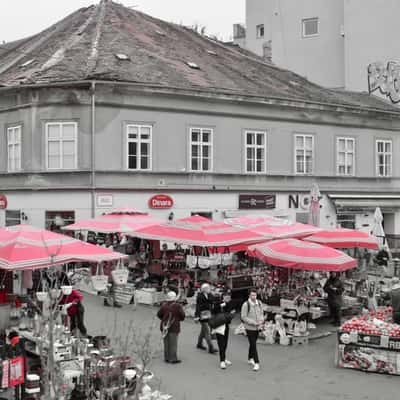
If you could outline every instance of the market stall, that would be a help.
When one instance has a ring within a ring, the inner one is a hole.
[[[392,309],[389,307],[354,318],[344,323],[338,332],[337,337],[337,344],[335,358],[336,365],[341,368],[355,369],[367,372],[373,372],[394,375],[400,375],[400,326],[393,323],[392,316]]]
[[[75,362],[80,366],[70,373],[76,378],[85,376],[84,362],[86,357],[78,358],[84,352],[80,350],[87,339],[69,330],[66,313],[67,309],[80,306],[69,299],[75,290],[63,281],[65,273],[57,267],[69,262],[82,261],[96,263],[106,260],[114,260],[124,258],[122,254],[59,234],[25,225],[0,229],[0,268],[9,271],[23,271],[30,282],[31,294],[14,301],[18,307],[17,312],[9,316],[1,334],[22,339],[20,357],[23,357],[23,364],[26,370],[16,387],[15,398],[20,398],[22,389],[19,385],[27,380],[27,386],[22,390],[33,398],[41,398],[41,391],[45,399],[66,399],[64,391],[71,388],[63,374],[67,371],[63,362]],[[33,287],[32,270],[47,268],[45,276],[41,274],[40,291]],[[3,358],[3,376],[15,376],[12,359],[6,366]],[[42,371],[37,379],[37,371]],[[5,382],[2,387],[6,389]]]
[[[323,289],[329,271],[342,272],[356,267],[356,260],[337,250],[317,244],[293,239],[282,239],[249,246],[248,254],[263,261],[267,272],[259,297],[265,302],[264,309],[268,321],[262,335],[267,342],[274,343],[278,337],[282,344],[307,342],[310,328],[310,321],[327,315],[328,308],[326,302],[326,296]],[[242,333],[239,327],[237,333]]]

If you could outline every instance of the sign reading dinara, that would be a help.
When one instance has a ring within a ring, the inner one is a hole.
[[[174,203],[173,199],[170,196],[166,195],[161,194],[153,196],[149,200],[149,208],[154,209],[168,209],[173,207]]]
[[[5,209],[7,208],[8,200],[7,202],[7,197],[4,195],[0,195],[0,209]]]

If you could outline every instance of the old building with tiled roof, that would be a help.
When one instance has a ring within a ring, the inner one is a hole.
[[[199,34],[188,28],[162,21],[108,0],[103,0],[99,4],[80,9],[37,35],[0,46],[0,173],[1,194],[8,199],[7,209],[0,212],[0,222],[9,224],[21,220],[41,226],[81,219],[117,206],[134,206],[146,210],[153,204],[148,200],[158,194],[169,195],[174,203],[171,208],[151,211],[155,214],[178,217],[199,212],[216,218],[256,210],[303,221],[307,212],[307,193],[316,181],[323,193],[321,224],[334,227],[338,221],[345,225],[368,229],[375,205],[383,206],[387,228],[393,233],[400,231],[400,197],[398,193],[400,179],[400,110],[371,95],[324,89],[289,71],[281,69],[250,53]]]

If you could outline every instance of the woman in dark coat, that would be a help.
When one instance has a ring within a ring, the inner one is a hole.
[[[220,326],[213,329],[211,333],[216,335],[220,358],[220,365],[221,369],[225,369],[233,363],[226,359],[226,352],[229,340],[230,324],[233,317],[234,308],[231,299],[231,293],[227,290],[222,297],[222,301],[214,305],[213,310],[213,315],[217,316],[221,314],[225,314],[225,319],[226,323]]]

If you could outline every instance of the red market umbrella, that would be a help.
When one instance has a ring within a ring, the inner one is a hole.
[[[118,209],[108,214],[106,214],[93,219],[83,220],[68,226],[63,227],[62,230],[77,231],[89,231],[103,233],[122,233],[129,232],[133,233],[138,230],[150,226],[160,224],[161,220],[146,214],[134,211],[136,209]]]
[[[299,223],[293,223],[284,219],[267,216],[248,215],[236,218],[226,219],[225,221],[229,224],[246,229],[263,236],[266,239],[297,238],[301,238],[320,231],[320,228],[310,225]]]
[[[341,272],[356,267],[357,261],[344,253],[335,249],[314,243],[293,239],[283,239],[269,242],[265,242],[249,246],[249,254],[265,262],[275,266],[286,268],[305,270],[332,271]]]
[[[60,234],[26,225],[19,225],[0,229],[0,268],[11,270],[18,270],[42,268],[72,262],[98,262],[115,260],[128,257],[124,255],[105,248],[94,245]]]
[[[243,243],[252,243],[263,240],[262,236],[243,228],[235,227],[221,221],[215,221],[196,215],[191,217],[180,219],[175,221],[152,226],[136,231],[134,235],[141,238],[155,240],[167,241],[202,247],[226,247]]]
[[[330,230],[323,230],[305,238],[304,240],[311,242],[317,243],[334,248],[354,248],[356,247],[374,249],[378,249],[379,244],[376,238],[368,234],[368,233],[356,230],[341,228]]]

